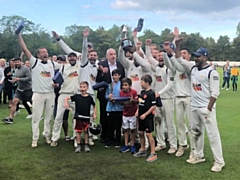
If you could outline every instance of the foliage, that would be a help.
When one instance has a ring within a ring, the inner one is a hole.
[[[34,53],[36,49],[42,46],[47,48],[50,56],[59,54],[63,52],[50,33],[39,25],[23,17],[16,15],[11,16],[3,16],[0,20],[0,57],[3,57],[7,59],[18,56],[21,52],[16,39],[14,32],[21,20],[25,20],[25,27],[23,31],[25,41],[30,51]],[[210,60],[224,60],[228,59],[233,60],[240,60],[240,22],[239,22],[236,29],[237,38],[236,36],[231,43],[228,35],[221,35],[216,42],[212,37],[203,38],[200,33],[192,33],[188,34],[183,32],[179,35],[184,39],[182,47],[188,47],[191,51],[195,51],[201,46],[205,47],[210,51]],[[107,49],[111,47],[117,50],[121,40],[120,27],[115,24],[107,30],[103,27],[99,27],[98,29],[94,30],[89,27],[90,33],[88,40],[94,44],[94,48],[99,52],[99,58],[104,57]],[[74,24],[65,28],[65,34],[59,36],[72,48],[80,53],[82,50],[82,33],[86,26],[83,26]],[[174,36],[170,28],[166,28],[158,34],[150,29],[145,29],[139,39],[144,45],[145,39],[152,39],[152,43],[159,45],[167,40],[172,41]],[[132,30],[130,27],[128,33],[128,38],[132,39]]]

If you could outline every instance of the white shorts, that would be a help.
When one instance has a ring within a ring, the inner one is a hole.
[[[136,116],[132,116],[128,117],[123,116],[123,120],[122,127],[124,129],[136,129]]]

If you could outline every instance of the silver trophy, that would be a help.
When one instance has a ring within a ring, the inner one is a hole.
[[[122,34],[122,44],[121,44],[123,48],[123,50],[125,50],[129,47],[132,47],[133,46],[131,41],[127,38],[127,35],[128,29],[126,25],[122,25],[120,29]]]

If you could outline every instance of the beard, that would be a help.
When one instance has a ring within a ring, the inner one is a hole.
[[[134,64],[137,68],[138,67],[140,66],[138,62],[135,60],[134,59]]]
[[[96,59],[94,58],[89,58],[89,60],[91,64],[95,64],[96,63]]]
[[[73,67],[76,63],[76,60],[70,59],[69,62]]]

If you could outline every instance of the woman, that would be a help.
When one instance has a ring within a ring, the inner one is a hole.
[[[234,64],[232,69],[231,70],[231,77],[232,83],[233,91],[237,91],[237,87],[238,79],[239,72],[236,66],[236,64]]]

